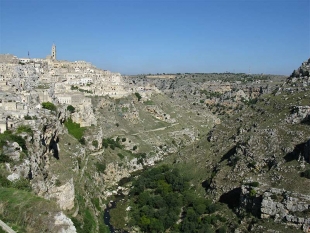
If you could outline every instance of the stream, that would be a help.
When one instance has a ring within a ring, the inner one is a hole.
[[[114,195],[114,201],[110,201],[106,208],[105,208],[103,217],[104,223],[104,224],[108,226],[111,233],[129,233],[128,231],[121,229],[115,229],[113,226],[110,222],[111,218],[110,214],[110,210],[116,208],[117,202],[122,200],[123,198],[124,200],[124,195],[121,193],[117,193],[119,194]],[[138,171],[136,172],[129,177],[125,177],[120,180],[118,184],[118,186],[122,186],[127,183],[131,181],[133,177],[139,175],[144,169],[140,171]]]
[[[129,233],[128,231],[116,229],[111,225],[110,220],[111,219],[110,212],[111,209],[116,208],[117,202],[124,196],[117,195],[119,196],[115,196],[116,200],[117,201],[110,201],[105,210],[104,211],[104,224],[108,226],[111,233]]]
[[[115,228],[110,224],[110,217],[111,219],[109,211],[114,208],[116,207],[116,202],[113,201],[109,203],[104,211],[104,221],[105,225],[107,225],[108,226],[111,233],[117,232],[113,229]]]

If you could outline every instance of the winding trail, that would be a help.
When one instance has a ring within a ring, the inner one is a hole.
[[[17,233],[12,229],[6,224],[4,222],[0,220],[0,225],[2,228],[2,229],[8,233]]]
[[[132,134],[130,134],[134,136],[135,135],[151,132],[160,131],[164,130],[168,128],[170,128],[174,126],[180,124],[178,123],[174,123],[174,124],[169,125],[171,126],[167,126],[163,127],[150,130],[140,132]]]

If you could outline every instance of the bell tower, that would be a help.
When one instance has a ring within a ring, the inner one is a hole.
[[[56,46],[54,44],[52,45],[51,56],[52,60],[56,60]]]

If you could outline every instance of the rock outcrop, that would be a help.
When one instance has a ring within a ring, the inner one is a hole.
[[[55,228],[54,226],[53,232],[62,233],[75,233],[77,232],[75,227],[71,219],[66,216],[63,212],[59,212],[54,216],[55,222],[54,221]]]

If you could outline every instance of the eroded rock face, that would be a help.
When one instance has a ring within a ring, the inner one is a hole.
[[[162,154],[158,154],[156,155],[148,158],[140,159],[135,158],[129,161],[124,165],[120,166],[116,163],[109,163],[107,166],[105,171],[103,175],[104,183],[106,187],[103,189],[105,197],[106,196],[110,196],[117,193],[117,192],[112,193],[114,192],[107,191],[107,188],[112,187],[118,184],[118,183],[121,179],[126,177],[130,177],[131,173],[141,170],[146,166],[154,166],[155,162],[159,161],[163,159],[163,155]]]
[[[286,118],[286,122],[288,123],[295,124],[301,123],[301,122],[309,120],[310,112],[310,106],[294,106],[291,111],[291,115]]]
[[[72,120],[77,123],[79,123],[81,127],[85,127],[93,125],[97,125],[96,117],[95,117],[91,103],[86,104],[85,102],[83,105],[81,105],[77,106],[77,110],[71,115]]]
[[[307,229],[308,230],[310,226],[310,196],[291,192],[281,189],[272,188],[266,191],[263,191],[258,188],[255,188],[255,194],[253,197],[253,191],[251,197],[251,192],[248,191],[254,188],[247,188],[243,186],[240,198],[240,206],[249,210],[253,213],[253,210],[259,208],[259,211],[256,211],[256,213],[260,213],[260,218],[273,218],[275,222],[279,222],[284,223],[289,225],[293,225],[297,228]]]
[[[165,113],[164,111],[157,106],[147,106],[146,108],[146,112],[147,111],[150,113],[156,118],[163,121],[170,123],[174,123],[177,121],[173,118],[170,118],[170,115]]]
[[[53,232],[62,233],[75,233],[77,232],[75,227],[71,219],[66,216],[63,212],[59,212],[54,216],[55,222],[55,228]]]
[[[58,116],[52,115],[38,120],[32,137],[32,143],[29,143],[28,150],[30,156],[20,164],[13,167],[7,166],[7,170],[12,173],[7,178],[12,181],[22,178],[29,178],[33,189],[36,194],[47,199],[55,198],[61,209],[66,210],[71,210],[74,206],[74,196],[75,194],[73,180],[72,178],[62,186],[56,187],[53,181],[53,174],[50,174],[50,160],[53,159],[59,160],[59,146],[58,148],[59,135],[64,132],[64,128],[62,124],[66,118],[66,111],[59,110]],[[20,146],[16,143],[12,143],[8,149],[12,150],[13,152],[20,151]]]
[[[71,210],[74,206],[75,191],[74,186],[73,179],[71,178],[70,180],[63,185],[58,187],[52,187],[50,191],[49,189],[49,194],[48,196],[50,200],[50,198],[54,198],[57,200],[57,204],[59,205],[62,210]]]

